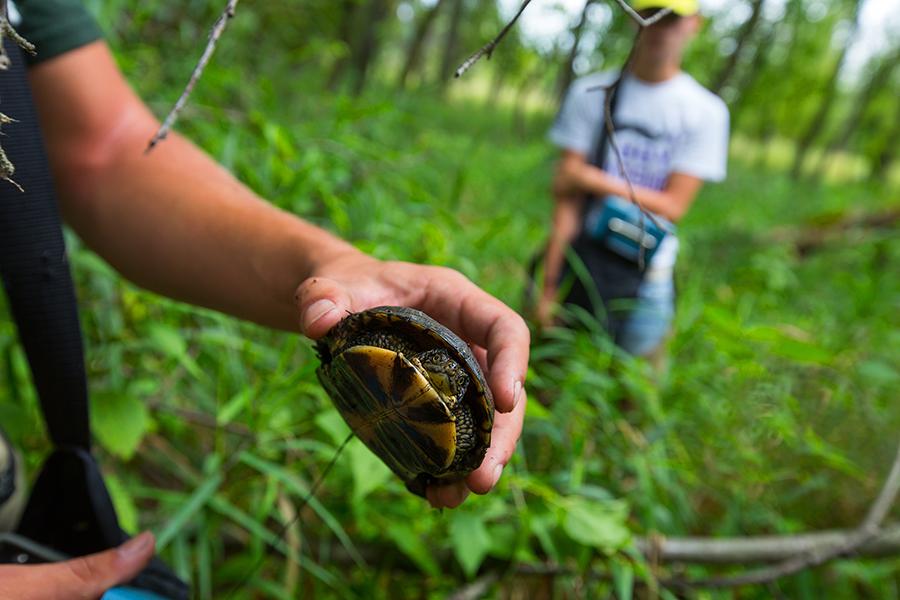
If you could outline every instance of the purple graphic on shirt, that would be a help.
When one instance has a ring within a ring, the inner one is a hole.
[[[662,190],[665,186],[670,172],[672,155],[672,141],[666,137],[648,137],[632,130],[625,130],[617,133],[617,139],[625,169],[631,181],[635,185],[657,190]],[[608,173],[617,177],[624,178],[619,163],[612,148],[608,148],[606,164]]]

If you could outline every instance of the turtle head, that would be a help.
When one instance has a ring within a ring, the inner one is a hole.
[[[469,382],[469,377],[463,368],[443,349],[434,349],[419,354],[415,359],[430,382],[452,408],[465,393]]]

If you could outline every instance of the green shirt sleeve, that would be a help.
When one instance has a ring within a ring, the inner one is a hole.
[[[18,33],[35,45],[37,54],[33,56],[26,55],[29,65],[37,64],[102,38],[102,30],[84,6],[81,0],[15,0],[14,6],[21,16],[21,23],[14,24]]]

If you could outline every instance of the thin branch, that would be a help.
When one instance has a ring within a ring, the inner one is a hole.
[[[255,438],[255,433],[248,427],[241,423],[219,423],[214,416],[204,413],[168,404],[162,400],[156,399],[152,399],[147,402],[148,408],[159,411],[173,414],[187,421],[206,428],[213,429],[218,429],[244,437]]]
[[[855,555],[865,546],[881,534],[881,525],[900,492],[900,446],[890,471],[876,500],[871,507],[864,521],[841,542],[830,546],[820,547],[803,554],[797,555],[771,567],[755,570],[732,576],[718,577],[694,581],[676,581],[676,587],[691,588],[705,587],[710,588],[737,587],[745,585],[767,583],[812,567],[818,566],[839,557]]]
[[[783,561],[794,556],[811,552],[817,548],[837,546],[845,542],[856,530],[829,530],[798,534],[754,536],[731,538],[684,537],[672,538],[655,536],[636,539],[636,545],[643,555],[656,558],[663,563],[736,565],[754,563]],[[859,548],[857,555],[875,558],[900,554],[900,524],[895,524],[886,528],[877,536]]]
[[[487,572],[472,582],[464,586],[449,596],[447,600],[478,600],[484,597],[500,578],[499,572]]]
[[[224,30],[227,23],[234,15],[238,0],[228,0],[225,9],[213,25],[208,42],[183,92],[157,132],[149,142],[145,152],[149,152],[160,142],[165,139],[178,117],[194,87],[214,52],[216,43]]]
[[[656,23],[672,12],[671,8],[660,9],[651,16],[646,19],[642,17],[628,4],[623,0],[615,0],[620,6],[639,26],[641,28],[647,27]]]
[[[481,58],[486,55],[489,60],[492,52],[516,22],[532,0],[524,0],[515,16],[510,20],[496,37],[463,62],[456,70],[454,76],[457,78],[461,76]]]

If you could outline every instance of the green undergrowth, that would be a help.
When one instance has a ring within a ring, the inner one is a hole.
[[[735,156],[727,182],[706,188],[682,226],[677,319],[667,372],[657,385],[647,365],[617,353],[600,330],[553,331],[534,339],[527,419],[519,449],[495,493],[469,499],[459,510],[436,512],[410,494],[356,439],[350,443],[295,524],[283,529],[348,432],[315,379],[316,354],[308,341],[156,297],[125,282],[72,235],[69,239],[85,334],[98,451],[126,529],[152,528],[166,560],[194,585],[198,598],[220,598],[262,562],[238,597],[440,598],[481,573],[543,563],[561,567],[556,577],[521,575],[503,584],[510,595],[538,584],[585,591],[585,597],[628,596],[652,571],[633,551],[634,538],[651,534],[739,536],[854,526],[861,521],[890,465],[900,429],[895,390],[900,382],[900,332],[898,328],[900,249],[896,231],[854,230],[829,239],[806,256],[796,252],[796,239],[851,214],[884,209],[888,193],[865,185],[830,187],[794,183],[779,173],[757,170]],[[276,86],[262,76],[251,86],[224,67],[212,66],[178,126],[253,189],[274,203],[337,233],[378,257],[453,266],[515,308],[521,307],[527,261],[545,240],[551,206],[548,191],[555,153],[544,140],[548,115],[519,115],[476,101],[447,102],[426,94],[373,93],[361,101],[315,92],[315,80]],[[0,422],[26,453],[33,472],[47,448],[25,362],[8,317],[0,321],[5,396],[0,401]],[[847,561],[787,579],[778,585],[787,598],[897,596],[898,561]],[[160,92],[175,85],[151,70],[137,85],[159,112],[169,105]],[[142,64],[138,53],[122,61],[126,72]],[[768,597],[772,590],[760,587],[740,597]],[[694,566],[685,575],[709,574]]]

